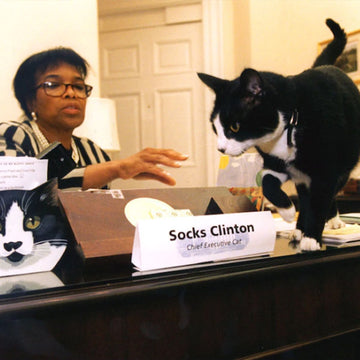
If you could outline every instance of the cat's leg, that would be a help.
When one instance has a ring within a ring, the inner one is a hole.
[[[291,236],[292,240],[300,242],[303,236],[304,229],[306,221],[307,221],[306,218],[309,214],[307,210],[310,206],[310,193],[308,187],[304,184],[296,184],[296,188],[298,196],[298,207],[299,213],[297,221],[296,228],[293,232]]]
[[[297,228],[302,228],[303,236],[300,242],[300,249],[304,251],[312,251],[320,249],[323,229],[329,213],[329,210],[333,205],[337,187],[336,185],[336,181],[331,181],[331,179],[327,179],[323,181],[320,179],[313,179],[308,190],[304,185],[300,190],[301,196],[299,196],[300,210],[301,215],[299,216]]]
[[[328,229],[338,229],[346,226],[345,222],[340,219],[339,213],[337,207],[336,200],[334,199],[332,203],[325,227]]]
[[[296,210],[294,205],[287,195],[281,188],[282,183],[289,179],[288,178],[287,174],[276,172],[271,170],[265,169],[263,172],[262,183],[263,193],[267,200],[269,200],[276,208],[278,212],[284,220],[288,222],[292,222],[295,216]]]
[[[327,222],[325,226],[326,228],[331,229],[338,229],[344,227],[345,227],[346,224],[340,218],[336,202],[336,199],[334,199],[329,210],[329,212],[327,218]],[[337,194],[343,187],[344,187],[347,182],[349,178],[349,174],[347,173],[339,179],[338,184],[336,191]]]

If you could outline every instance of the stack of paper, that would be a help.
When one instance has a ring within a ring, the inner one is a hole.
[[[338,243],[338,244],[347,242],[356,241],[360,240],[360,225],[356,224],[347,224],[345,227],[337,229],[325,229],[323,232],[323,241],[326,243]]]
[[[341,220],[342,220],[347,223],[352,224],[360,224],[360,213],[347,213],[345,214],[341,214],[340,216]]]
[[[360,239],[360,213],[351,213],[347,214],[339,215],[343,221],[347,223],[345,227],[337,229],[329,229],[325,228],[323,232],[323,242],[328,243],[340,244],[348,242],[359,241]],[[293,231],[296,227],[296,221],[289,223],[285,222],[278,214],[273,214],[276,231],[278,235],[285,236]]]

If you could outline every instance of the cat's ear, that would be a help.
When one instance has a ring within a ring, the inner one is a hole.
[[[35,189],[34,190],[39,196],[39,200],[51,206],[58,206],[58,183],[57,178],[53,178],[42,184]]]
[[[56,208],[59,206],[57,186],[57,177],[46,182],[31,190],[27,190],[21,200],[21,208],[26,212],[32,205],[41,203],[51,207]]]
[[[224,87],[225,85],[229,83],[229,81],[227,80],[222,79],[203,73],[197,73],[198,77],[200,78],[202,82],[210,88],[216,93],[220,92]]]
[[[250,69],[245,69],[240,76],[239,81],[240,81],[240,85],[246,92],[255,96],[263,94],[263,81],[260,75],[256,70]]]

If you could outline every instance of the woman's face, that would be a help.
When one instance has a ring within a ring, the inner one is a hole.
[[[62,96],[54,97],[47,95],[43,87],[39,87],[36,91],[35,99],[31,101],[29,106],[30,112],[35,112],[36,114],[39,126],[45,129],[49,132],[70,132],[82,124],[85,114],[86,98],[84,99],[77,97],[72,87],[68,86],[65,92]],[[76,68],[70,64],[62,63],[57,66],[51,67],[36,77],[36,87],[45,82],[56,82],[68,84],[84,84],[84,80]]]

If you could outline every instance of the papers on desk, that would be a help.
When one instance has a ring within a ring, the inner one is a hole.
[[[360,213],[346,213],[340,215],[341,220],[342,220],[346,223],[346,227],[338,229],[325,229],[323,233],[323,239],[325,243],[340,244],[351,242],[360,241]]]
[[[350,213],[346,214],[340,215],[340,217],[343,221],[347,223],[345,227],[338,229],[324,229],[323,234],[323,242],[326,243],[337,244],[341,244],[349,242],[360,241],[360,213]],[[276,231],[278,235],[282,235],[291,233],[296,227],[296,220],[290,223],[286,222],[281,218],[275,214],[274,220]]]
[[[360,224],[360,213],[347,213],[345,214],[341,214],[340,217],[343,221],[349,224]]]
[[[323,241],[326,243],[335,243],[339,244],[349,242],[356,241],[360,240],[360,225],[356,224],[348,224],[344,227],[339,229],[325,229],[323,233]]]

